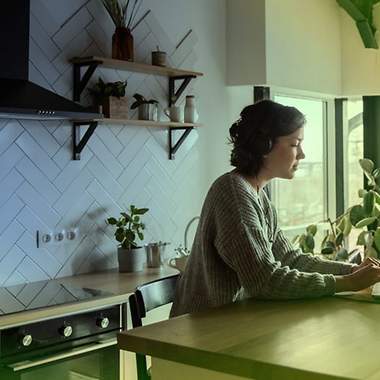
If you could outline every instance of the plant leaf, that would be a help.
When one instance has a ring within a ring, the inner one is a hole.
[[[373,241],[375,246],[379,251],[380,249],[380,228],[379,228],[375,231],[374,235],[374,239]]]
[[[363,245],[364,247],[365,243],[365,235],[369,233],[366,231],[362,231],[359,235],[357,239],[357,240],[356,244],[359,245]]]
[[[352,225],[356,227],[356,224],[360,221],[365,218],[365,216],[363,208],[361,205],[357,205],[353,206],[350,212],[350,220]]]
[[[363,200],[363,206],[364,214],[367,216],[371,216],[373,211],[374,205],[374,200],[375,198],[374,193],[373,191],[369,191],[364,195]]]
[[[342,232],[340,232],[337,236],[336,241],[336,245],[339,246],[342,244],[344,236]]]
[[[372,160],[364,158],[359,160],[359,163],[361,167],[365,173],[370,175],[371,176],[372,176],[372,172],[374,168],[374,164]]]
[[[338,231],[339,230],[341,232],[343,232],[346,224],[346,220],[344,217],[340,219],[339,222],[336,227]]]
[[[337,253],[336,256],[336,260],[341,261],[347,260],[348,258],[348,252],[345,248],[341,248]]]
[[[376,220],[378,219],[375,217],[368,217],[370,218],[365,218],[357,223],[355,226],[357,228],[361,228],[367,226],[371,224]]]
[[[321,250],[321,254],[326,255],[332,254],[334,251],[335,250],[331,247],[326,247]]]
[[[374,192],[375,198],[375,202],[378,204],[380,204],[380,194],[378,192]]]
[[[309,225],[306,229],[307,233],[313,235],[311,236],[315,236],[315,235],[317,231],[317,226],[313,224],[314,225]]]
[[[120,213],[129,223],[132,219],[127,213],[123,212]]]
[[[117,220],[115,218],[111,217],[107,219],[107,223],[111,225],[115,225],[117,222]]]
[[[345,226],[343,232],[343,234],[346,238],[349,235],[352,229],[352,226],[349,215],[346,215],[345,218]]]
[[[146,212],[150,210],[147,208],[141,208],[139,209],[135,209],[135,214],[142,215],[146,213]]]
[[[377,258],[377,251],[371,246],[367,248],[364,253],[365,253],[365,256],[370,257]]]
[[[305,238],[305,245],[306,251],[304,252],[308,252],[313,253],[314,247],[315,247],[315,243],[313,235],[309,234],[307,234]]]

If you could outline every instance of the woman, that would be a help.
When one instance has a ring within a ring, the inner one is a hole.
[[[208,307],[217,306],[232,302],[243,297],[253,297],[263,299],[289,299],[326,296],[341,291],[360,290],[380,281],[380,267],[375,259],[367,259],[359,266],[338,262],[325,260],[306,254],[294,248],[277,225],[277,215],[263,188],[272,178],[281,178],[292,179],[301,160],[305,158],[302,148],[305,118],[296,108],[283,106],[268,99],[243,108],[240,119],[231,126],[230,131],[232,145],[231,164],[236,169],[221,176],[213,183],[206,197],[189,259],[184,274],[180,278],[170,316],[202,310]]]

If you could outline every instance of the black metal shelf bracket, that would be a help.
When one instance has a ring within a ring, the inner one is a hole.
[[[169,159],[172,160],[175,158],[175,154],[181,145],[182,145],[186,138],[190,133],[193,128],[194,127],[189,127],[185,128],[181,127],[169,127]],[[176,130],[184,130],[184,132],[175,144],[173,145],[174,140],[173,137],[173,131],[175,131]]]
[[[174,105],[191,81],[193,79],[197,77],[194,75],[186,75],[184,76],[173,76],[169,77],[169,107]],[[172,160],[175,158],[175,154],[179,148],[183,143],[194,127],[185,128],[181,127],[169,127],[169,159]],[[174,145],[173,132],[176,130],[183,130],[184,132]],[[176,89],[176,82],[182,81],[177,90]]]
[[[178,99],[186,88],[192,79],[196,78],[196,76],[194,75],[186,75],[184,76],[175,76],[169,77],[169,107],[175,104]],[[176,81],[180,81],[178,80],[183,80],[183,81],[176,91],[176,88],[175,90]]]
[[[102,62],[98,61],[93,61],[86,63],[74,63],[73,67],[74,77],[73,100],[79,102],[81,94],[85,88],[92,76],[96,69]],[[85,72],[81,78],[81,67],[85,66],[89,66]]]
[[[80,160],[80,154],[94,132],[98,125],[98,121],[85,121],[81,122],[77,121],[79,122],[73,122],[72,139],[73,137],[73,160]],[[81,140],[80,136],[80,127],[84,125],[88,125],[88,128],[82,138]]]

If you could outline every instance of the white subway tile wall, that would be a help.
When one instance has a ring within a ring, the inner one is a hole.
[[[172,248],[182,243],[183,231],[178,225],[184,225],[196,212],[183,202],[183,194],[197,191],[197,183],[192,180],[192,174],[199,168],[198,133],[193,131],[177,153],[174,161],[168,160],[168,131],[163,128],[157,129],[115,125],[99,126],[84,150],[79,161],[72,161],[71,124],[65,121],[30,121],[9,119],[0,121],[0,285],[11,285],[115,267],[117,263],[113,229],[104,223],[107,217],[116,215],[131,204],[151,209],[144,219],[147,226],[145,242],[161,240],[172,242]],[[68,61],[72,56],[101,55],[110,56],[113,24],[98,0],[87,1],[33,0],[31,4],[30,78],[36,83],[71,99],[72,95],[72,66]],[[136,61],[150,63],[150,53],[158,45],[168,53],[168,63],[180,68],[195,69],[197,58],[194,48],[197,40],[194,31],[176,51],[178,35],[171,38],[152,10],[133,32]],[[90,87],[100,76],[107,81],[128,80],[127,96],[131,97],[136,91],[159,100],[161,108],[167,107],[167,78],[99,68],[91,80]],[[79,225],[80,233],[78,239],[60,244],[45,244],[43,248],[36,248],[36,231],[50,231],[63,229]],[[81,98],[84,104],[92,100],[86,91]],[[196,91],[193,83],[189,91]]]

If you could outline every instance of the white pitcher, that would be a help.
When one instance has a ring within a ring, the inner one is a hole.
[[[186,99],[184,111],[184,122],[187,123],[196,123],[198,119],[198,114],[195,103],[195,98],[193,95],[189,95],[185,97],[187,98]]]

